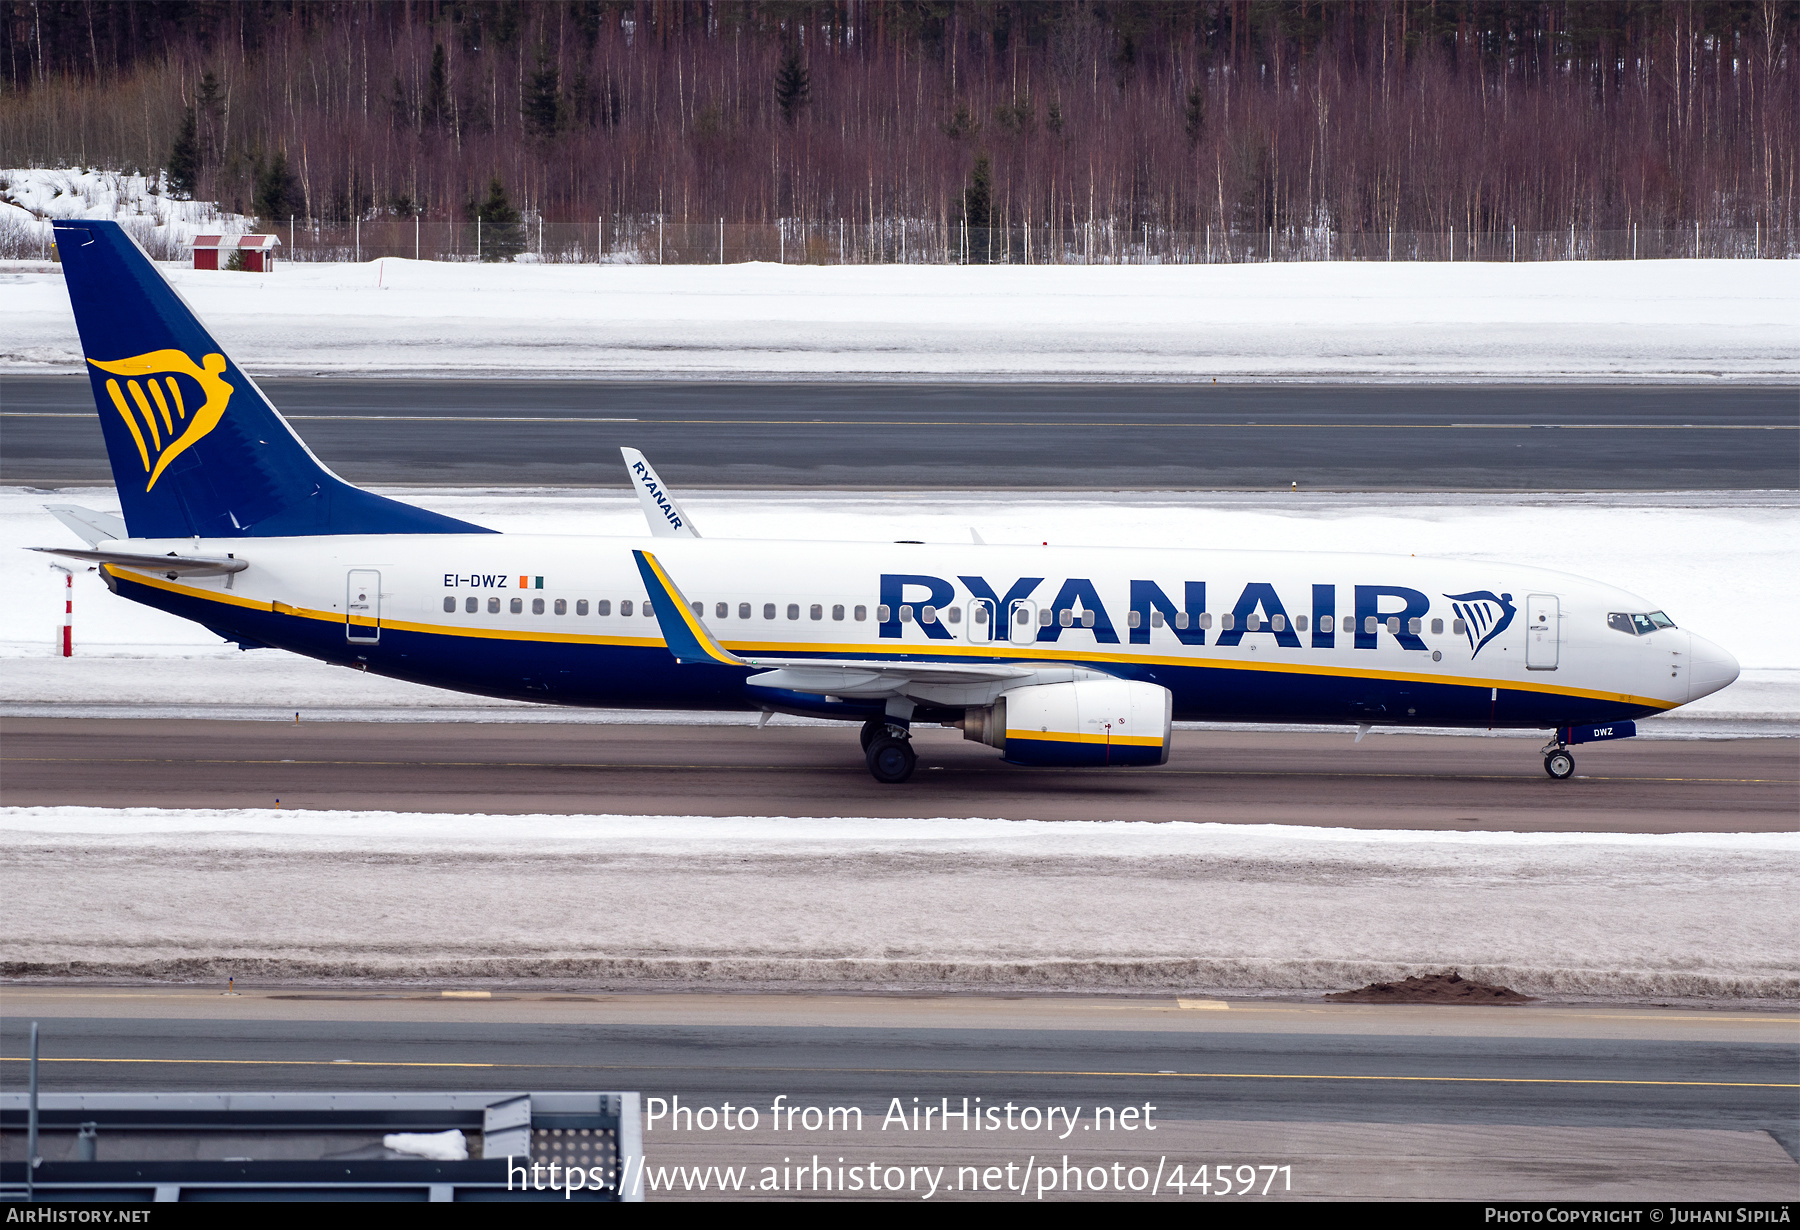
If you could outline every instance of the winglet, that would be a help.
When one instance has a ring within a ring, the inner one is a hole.
[[[621,453],[633,481],[651,532],[653,536],[699,538],[699,534],[691,519],[679,505],[641,452],[635,448],[621,447]]]
[[[633,555],[645,584],[665,642],[679,664],[709,663],[742,666],[750,665],[726,650],[711,633],[654,556],[645,551],[633,550]]]

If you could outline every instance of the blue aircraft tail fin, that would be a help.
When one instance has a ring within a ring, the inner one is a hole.
[[[259,537],[341,534],[488,533],[484,528],[370,493],[344,482],[319,462],[248,376],[235,365],[139,246],[114,221],[55,221],[55,235],[126,523],[133,537]]]

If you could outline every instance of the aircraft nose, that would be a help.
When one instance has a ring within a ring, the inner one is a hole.
[[[1690,661],[1689,700],[1693,701],[1721,690],[1736,680],[1740,673],[1739,663],[1729,652],[1700,636],[1692,635],[1691,640]]]

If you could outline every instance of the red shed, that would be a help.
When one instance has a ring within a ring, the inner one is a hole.
[[[275,234],[250,234],[231,236],[202,234],[195,237],[192,244],[194,268],[217,270],[227,265],[231,251],[242,253],[242,269],[251,272],[267,272],[273,270],[275,257],[274,249],[280,244]]]

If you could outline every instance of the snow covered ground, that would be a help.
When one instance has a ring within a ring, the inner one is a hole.
[[[1800,835],[1620,835],[1408,832],[1176,823],[573,816],[486,816],[335,812],[0,809],[0,974],[205,979],[519,980],[548,985],[1208,991],[1251,994],[1333,989],[1447,967],[1535,994],[1571,998],[1800,999]]]
[[[1787,613],[1800,608],[1800,498],[1790,493],[1692,493],[1580,496],[1194,493],[1042,494],[916,493],[732,493],[684,493],[683,500],[708,536],[967,541],[971,524],[990,542],[1213,542],[1254,549],[1360,550],[1381,542],[1396,552],[1475,560],[1523,560],[1624,585],[1664,608],[1677,622],[1728,647],[1745,667],[1745,677],[1726,691],[1645,725],[1668,734],[1800,733],[1800,644],[1786,634]],[[10,487],[0,497],[0,713],[157,713],[265,718],[305,710],[311,719],[644,721],[644,715],[586,713],[468,697],[342,670],[274,651],[240,652],[198,626],[115,598],[91,572],[76,576],[76,657],[52,657],[62,621],[62,578],[26,546],[81,545],[41,507],[52,500],[117,511],[112,489],[62,490],[53,496]],[[505,532],[642,534],[643,516],[629,491],[387,488],[384,493]],[[747,721],[741,714],[684,720]]]
[[[839,375],[929,378],[1063,379],[1688,380],[1800,378],[1800,263],[1765,261],[1478,263],[1330,263],[1113,267],[477,265],[390,259],[359,264],[282,264],[270,275],[166,269],[235,359],[253,373],[803,377]],[[0,372],[76,371],[81,352],[60,271],[36,262],[0,268]]]
[[[199,233],[245,234],[252,219],[220,210],[214,202],[170,199],[163,177],[83,168],[0,168],[0,251],[12,250],[27,258],[47,259],[53,219],[108,219],[120,221],[144,248],[159,259],[182,257],[181,247]]]

